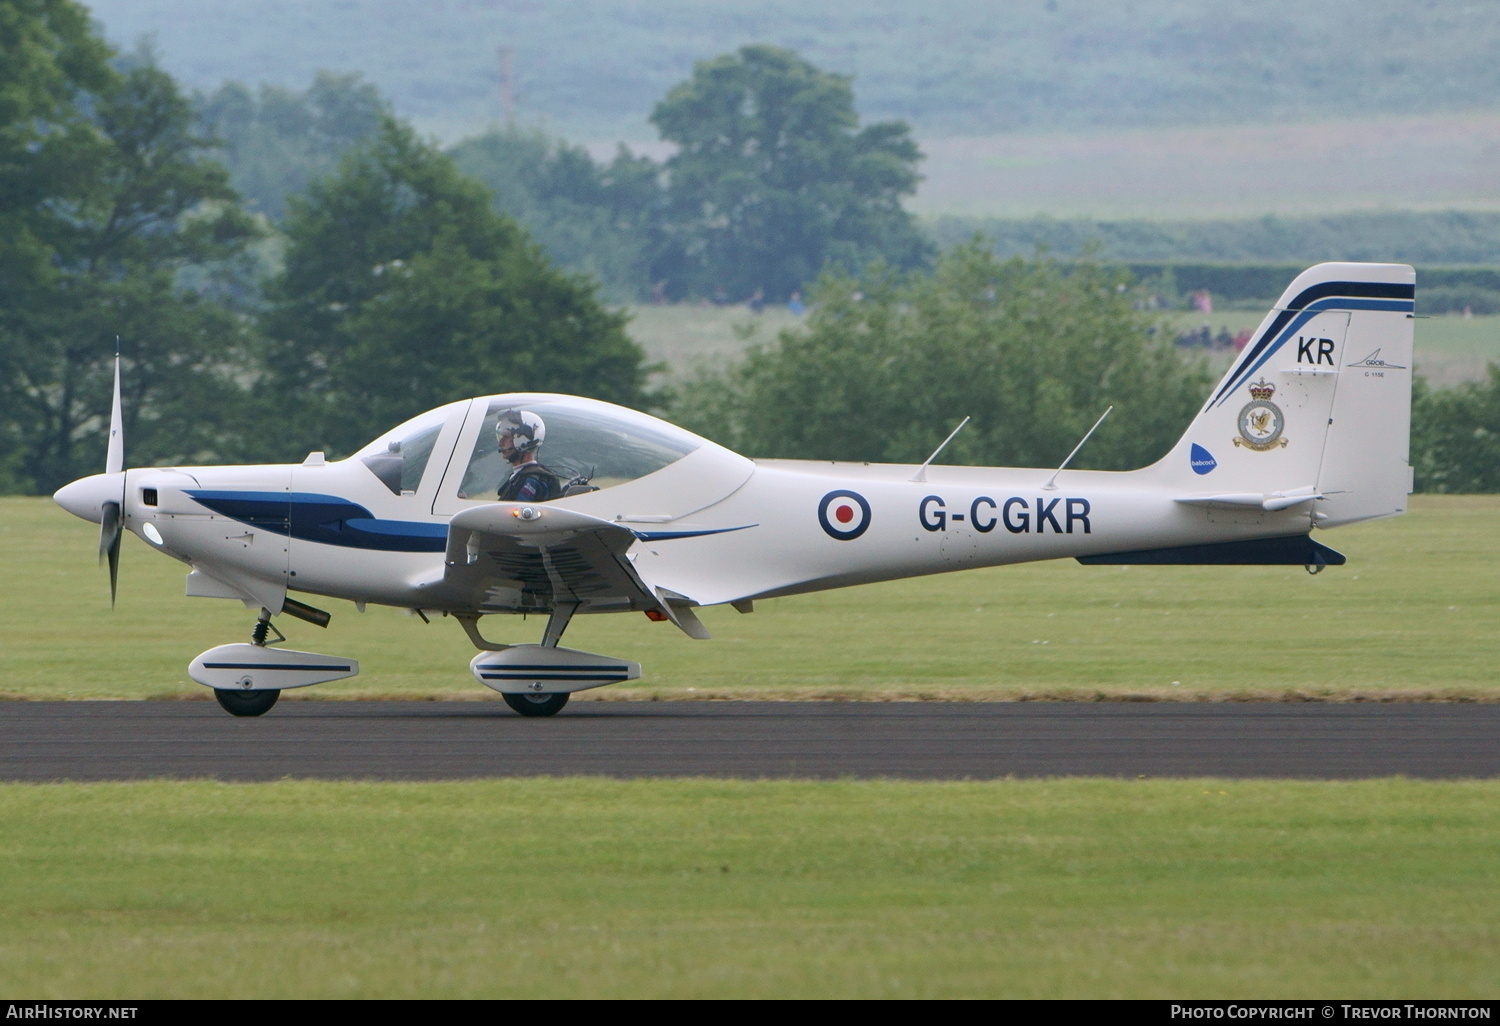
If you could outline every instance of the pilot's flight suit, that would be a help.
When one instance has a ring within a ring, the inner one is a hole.
[[[538,462],[529,462],[516,468],[510,477],[499,489],[498,498],[502,501],[520,501],[543,502],[559,497],[562,491],[560,480],[553,472]]]

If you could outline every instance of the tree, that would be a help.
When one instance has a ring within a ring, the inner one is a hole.
[[[381,116],[389,108],[374,86],[357,75],[319,71],[310,87],[302,92],[263,83],[255,93],[241,83],[232,81],[197,101],[202,122],[224,143],[224,160],[230,171],[232,184],[254,208],[276,222],[286,214],[286,196],[303,192],[314,178],[332,172],[345,151],[370,140],[379,129]]]
[[[100,467],[109,399],[108,374],[115,336],[123,337],[127,360],[126,429],[132,463],[183,462],[220,456],[226,403],[236,392],[241,321],[223,301],[240,255],[257,231],[237,203],[223,168],[204,158],[211,141],[195,133],[192,107],[147,51],[112,69],[107,64],[74,81],[74,116],[47,140],[63,140],[34,168],[35,190],[12,214],[24,225],[20,245],[11,237],[7,259],[23,245],[40,260],[41,272],[7,277],[0,332],[0,432],[15,448],[12,484],[47,491]],[[100,60],[108,50],[76,44]]]
[[[586,149],[549,137],[539,130],[497,129],[459,143],[450,151],[460,170],[485,184],[493,195],[495,208],[522,223],[553,260],[568,270],[595,276],[610,297],[623,302],[644,298],[649,292],[653,239],[661,213],[660,167],[648,158],[633,155],[622,145],[610,163],[595,162]]]
[[[88,10],[72,0],[28,0],[0,5],[0,118],[0,215],[11,229],[0,240],[8,249],[14,241],[14,229],[44,217],[45,202],[79,187],[87,176],[87,161],[98,153],[102,143],[79,98],[108,90],[115,82],[108,46],[90,30]]]
[[[1115,469],[1139,466],[1163,455],[1192,419],[1209,385],[1204,365],[1184,359],[1136,307],[1121,272],[1085,263],[1065,270],[1052,262],[996,259],[981,239],[941,256],[934,271],[902,274],[878,267],[858,278],[831,272],[818,283],[806,329],[786,330],[772,346],[752,351],[742,365],[686,389],[677,400],[680,421],[752,456],[911,462],[922,461],[966,414],[974,419],[944,451],[943,462],[1027,466],[1057,466],[1109,404],[1116,409],[1075,460],[1076,466]]]
[[[650,115],[663,138],[679,148],[667,162],[669,213],[654,274],[667,280],[669,293],[676,296],[724,294],[739,300],[761,289],[768,298],[783,299],[831,265],[854,274],[876,258],[900,269],[924,265],[930,249],[900,201],[915,191],[921,155],[904,122],[881,122],[858,129],[850,78],[822,72],[790,50],[762,44],[697,64],[692,78],[672,89]]]
[[[261,393],[281,430],[272,440],[286,457],[315,446],[345,454],[395,423],[434,405],[475,394],[516,390],[565,391],[625,403],[640,403],[644,384],[643,353],[624,333],[624,317],[601,306],[591,282],[558,272],[515,220],[492,211],[484,186],[461,175],[452,159],[417,137],[409,127],[387,116],[374,141],[347,154],[334,175],[318,180],[289,206],[285,271],[270,287],[271,308],[262,322],[270,347]]]
[[[1487,382],[1467,382],[1449,389],[1431,390],[1420,377],[1413,392],[1412,457],[1418,491],[1445,493],[1500,493],[1500,364],[1489,364]]]
[[[89,166],[104,145],[77,99],[82,95],[108,88],[114,80],[108,46],[90,31],[88,10],[71,0],[38,0],[0,5],[0,187],[0,491],[29,488],[22,466],[30,433],[19,416],[15,399],[18,351],[31,311],[56,278],[48,237],[54,222],[47,208],[85,185]]]

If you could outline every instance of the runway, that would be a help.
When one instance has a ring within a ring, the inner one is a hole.
[[[1090,775],[1118,777],[1194,776],[1343,779],[1399,775],[1428,779],[1500,776],[1500,704],[847,703],[831,702],[575,702],[553,719],[522,719],[497,702],[284,701],[262,718],[236,719],[210,701],[0,703],[0,781],[198,778],[244,781],[290,778],[417,780],[580,774],[625,777],[841,778],[976,779]]]

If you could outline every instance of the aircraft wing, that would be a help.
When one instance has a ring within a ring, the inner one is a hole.
[[[628,552],[638,538],[630,527],[557,506],[501,502],[468,508],[454,515],[449,524],[442,590],[446,598],[470,604],[480,612],[547,611],[559,605],[576,604],[580,611],[642,610],[669,619],[692,637],[708,636],[686,602],[671,602],[640,576]]]

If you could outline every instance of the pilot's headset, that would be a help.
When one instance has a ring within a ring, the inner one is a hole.
[[[546,429],[543,420],[536,414],[530,411],[511,409],[499,413],[495,427],[497,445],[505,433],[510,432],[513,437],[513,447],[519,453],[531,454],[539,450],[545,438]]]

